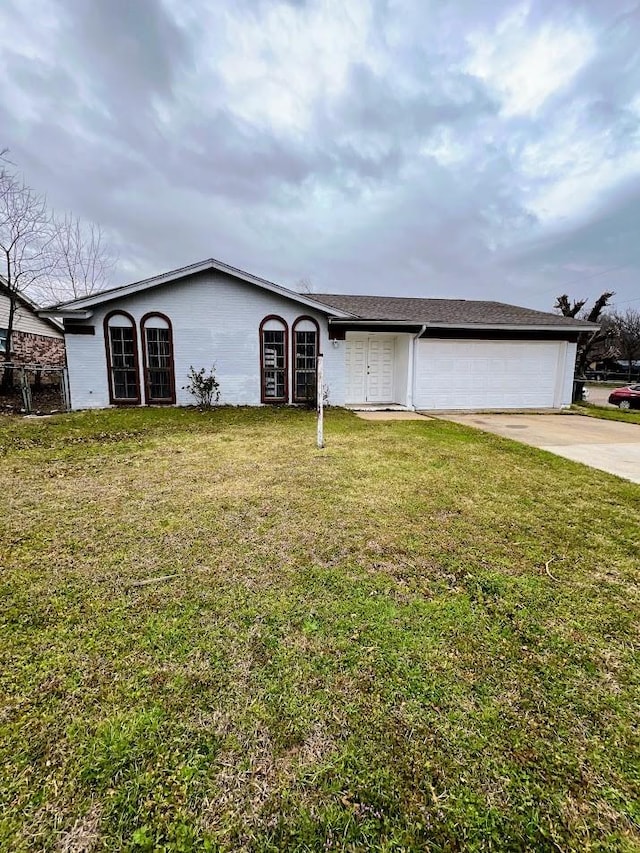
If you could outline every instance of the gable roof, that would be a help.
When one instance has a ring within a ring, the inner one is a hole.
[[[578,332],[598,329],[599,325],[554,314],[492,301],[332,294],[302,294],[214,259],[206,260],[142,280],[57,304],[39,312],[40,316],[49,317],[61,316],[87,318],[91,316],[93,307],[163,285],[169,284],[202,272],[215,270],[293,300],[328,315],[330,324],[386,324],[435,327],[501,329],[520,328]]]
[[[63,333],[63,326],[53,318],[44,316],[40,316],[40,307],[23,293],[11,291],[4,277],[0,276],[0,294],[4,295],[9,299],[13,297],[22,307],[27,309],[31,313],[46,323],[58,333]]]
[[[491,327],[555,327],[559,329],[587,330],[599,328],[596,324],[559,315],[492,301],[472,300],[330,294],[313,294],[314,299],[338,310],[345,311],[361,321],[380,322],[420,325],[425,324],[430,327]]]
[[[216,270],[230,275],[236,278],[264,289],[281,295],[327,314],[347,317],[349,313],[337,308],[328,310],[326,305],[320,303],[311,296],[297,292],[219,261],[212,258],[206,260],[123,286],[116,287],[55,305],[43,310],[49,315],[63,315],[67,312],[80,311],[123,297],[162,285],[171,283],[192,275],[211,270]]]

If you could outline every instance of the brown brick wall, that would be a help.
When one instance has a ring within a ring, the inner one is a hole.
[[[11,357],[14,364],[34,364],[50,366],[62,366],[66,364],[64,339],[60,339],[22,332],[14,330],[12,334],[11,347]]]

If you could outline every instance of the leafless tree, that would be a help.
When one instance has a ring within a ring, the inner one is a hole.
[[[46,198],[28,186],[9,161],[5,150],[0,152],[0,277],[9,300],[9,307],[4,354],[5,364],[11,362],[12,340],[18,303],[20,295],[34,297],[39,300],[56,303],[91,293],[103,287],[114,260],[107,248],[101,228],[92,225],[86,227],[72,214],[57,218],[48,208]],[[11,385],[11,370],[4,369],[2,383],[5,388]]]
[[[47,210],[46,199],[32,190],[15,174],[7,169],[4,163],[0,171],[0,272],[9,300],[9,306],[4,357],[5,363],[11,362],[11,347],[18,296],[32,287],[49,272],[50,264],[49,248],[52,240],[51,217]],[[2,383],[4,388],[10,387],[12,380],[12,370],[4,369]]]
[[[297,283],[296,288],[299,293],[306,294],[312,294],[316,291],[313,283],[310,278],[304,277],[299,279]]]
[[[640,311],[633,308],[628,308],[624,313],[614,312],[611,317],[613,336],[618,357],[625,361],[628,366],[628,377],[631,382],[634,360],[640,359]]]
[[[49,247],[51,264],[50,272],[37,286],[37,294],[39,301],[49,304],[62,302],[91,294],[105,288],[108,283],[108,277],[116,262],[115,256],[106,241],[101,227],[92,223],[85,226],[77,217],[67,213],[63,217],[52,216],[52,239]]]
[[[586,299],[571,301],[566,293],[558,297],[554,307],[567,317],[583,319],[593,323],[600,323],[600,329],[594,332],[581,333],[578,338],[576,361],[576,376],[583,376],[585,369],[596,353],[602,356],[609,353],[611,349],[611,325],[607,316],[602,313],[615,293],[606,291],[597,298],[590,310],[585,311]]]

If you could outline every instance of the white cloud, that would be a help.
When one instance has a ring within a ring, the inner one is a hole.
[[[589,127],[587,102],[576,102],[571,109],[558,115],[546,135],[536,142],[525,145],[519,165],[523,176],[531,182],[532,189],[527,202],[528,208],[547,226],[566,221],[579,221],[590,215],[603,197],[617,186],[640,173],[640,130],[628,140],[629,144],[621,148],[612,138],[611,130],[608,126],[598,129]]]
[[[285,130],[303,131],[309,127],[317,101],[335,99],[344,89],[350,65],[366,56],[373,61],[368,42],[372,21],[372,10],[367,0],[351,0],[346,4],[338,0],[323,0],[323,2],[297,6],[289,3],[266,3],[260,13],[248,18],[244,15],[227,15],[225,21],[224,46],[216,67],[226,85],[231,109],[243,119]]]
[[[468,142],[450,128],[445,126],[437,129],[428,140],[421,145],[419,152],[423,157],[433,157],[439,165],[448,168],[457,166],[468,160],[474,152]]]
[[[473,51],[466,66],[468,71],[485,82],[501,95],[504,116],[535,114],[551,95],[567,87],[581,68],[587,63],[594,53],[595,39],[590,29],[577,18],[570,25],[549,21],[543,23],[532,31],[529,19],[529,3],[520,6],[504,18],[494,32],[478,31],[470,35],[467,40]]]

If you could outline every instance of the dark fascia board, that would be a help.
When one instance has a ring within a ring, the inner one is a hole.
[[[355,331],[359,329],[391,326],[405,328],[409,333],[413,328],[416,332],[425,327],[425,332],[431,329],[452,329],[487,331],[491,330],[502,331],[547,331],[568,332],[574,334],[581,332],[596,331],[601,327],[597,324],[582,321],[571,324],[560,323],[556,324],[532,323],[448,323],[440,322],[422,323],[415,321],[389,320],[379,320],[330,318],[328,325]]]
[[[104,291],[54,306],[50,306],[47,310],[51,315],[64,316],[63,311],[94,307],[110,301],[182,279],[206,271],[215,270],[297,302],[315,310],[324,315],[347,318],[355,316],[348,312],[333,308],[313,299],[311,295],[301,294],[279,285],[213,259],[207,260],[133,283]]]

